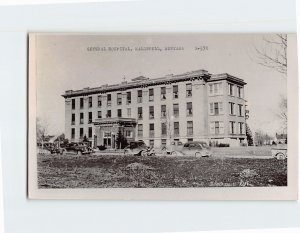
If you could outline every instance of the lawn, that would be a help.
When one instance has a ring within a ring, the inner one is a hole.
[[[242,158],[204,158],[182,157],[141,157],[114,155],[83,155],[81,156],[69,155],[60,156],[56,155],[44,155],[38,154],[38,182],[39,188],[128,188],[132,187],[145,188],[162,188],[185,187],[221,187],[258,186],[287,186],[287,160]]]

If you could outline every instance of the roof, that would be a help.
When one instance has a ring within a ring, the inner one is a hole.
[[[247,84],[244,80],[231,75],[227,73],[221,73],[223,74],[212,75],[210,79],[206,81],[209,82],[210,82],[222,80],[227,80],[232,82],[236,84],[245,85]]]
[[[212,75],[205,70],[201,69],[197,70],[175,75],[173,74],[169,74],[159,78],[150,79],[143,76],[141,76],[131,79],[131,82],[124,81],[119,84],[110,85],[106,84],[99,87],[93,88],[84,88],[80,90],[67,90],[62,96],[65,98],[67,98],[79,96],[83,96],[95,94],[103,94],[108,92],[121,91],[128,90],[126,89],[140,88],[157,85],[174,83],[183,81],[204,79],[204,80],[209,82],[226,79],[239,84],[243,85],[247,84],[241,79],[228,74]]]

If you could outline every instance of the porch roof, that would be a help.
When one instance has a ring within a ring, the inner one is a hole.
[[[122,124],[120,125],[129,124],[133,124],[135,125],[137,123],[135,118],[129,118],[119,117],[116,117],[112,118],[100,118],[94,119],[96,120],[92,123],[95,125],[112,124]]]

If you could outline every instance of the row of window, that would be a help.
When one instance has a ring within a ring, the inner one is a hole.
[[[223,108],[223,102],[212,102],[214,103],[210,103],[210,115],[217,115],[222,114],[224,113]],[[237,106],[237,110],[238,116],[242,116],[244,115],[243,104],[236,104],[232,102],[229,102],[229,114],[232,115],[236,115],[235,109],[236,109],[235,105]]]
[[[192,95],[192,85],[193,84],[190,83],[186,84],[186,97],[191,97]],[[173,99],[178,99],[179,95],[178,85],[174,85],[172,86],[173,90]],[[142,103],[143,101],[143,90],[137,90],[137,103]],[[126,92],[126,103],[127,105],[131,104],[132,101],[131,92]],[[160,96],[161,94],[161,100],[165,100],[166,98],[166,87],[161,87]],[[154,100],[154,89],[150,87],[149,92],[149,102],[155,101]],[[117,105],[122,105],[123,95],[122,93],[117,93]],[[111,106],[112,102],[112,94],[107,94],[107,100],[106,102],[107,106]],[[93,105],[93,99],[91,95],[89,98],[88,96],[88,106],[90,109]],[[103,96],[100,95],[96,98],[98,98],[98,107],[101,107],[103,103],[102,104]],[[84,98],[80,98],[80,109],[84,108]],[[76,107],[76,99],[72,99],[72,109],[74,110]]]
[[[161,123],[161,136],[163,137],[167,137],[165,136],[170,135],[179,136],[180,132],[179,127],[179,122],[173,122],[173,128],[165,122]],[[193,135],[193,121],[187,121],[187,135]],[[154,123],[150,123],[149,126],[149,137],[154,137],[155,133],[154,127]],[[143,124],[138,124],[138,137],[143,137]]]
[[[243,87],[235,85],[231,83],[228,83],[228,95],[233,96],[240,97],[238,98],[243,98],[244,94],[243,91]],[[210,96],[215,95],[222,95],[223,93],[223,89],[222,82],[217,82],[219,83],[215,83],[209,84],[209,94]]]
[[[188,102],[186,106],[186,112],[187,116],[192,116],[193,113],[192,102]],[[179,104],[173,104],[173,116],[178,118],[179,114]],[[161,105],[161,118],[166,118],[167,116],[166,105]],[[149,119],[154,119],[154,106],[149,106]],[[138,119],[143,119],[143,107],[138,107]],[[88,123],[92,123],[93,119],[93,115],[92,112],[88,112]],[[84,114],[82,111],[80,114],[80,119],[79,123],[84,125]],[[117,117],[123,117],[122,110],[123,109],[117,109]],[[107,110],[106,117],[104,118],[111,118],[112,116],[112,112],[111,110]],[[75,113],[72,114],[71,124],[74,125],[76,120]],[[131,118],[131,108],[127,108],[127,117]],[[98,118],[102,118],[102,111],[98,111],[98,115],[97,116]]]
[[[167,126],[167,123],[163,122],[165,123],[161,123],[161,136],[163,137],[172,134],[175,136],[179,136],[180,131],[179,130],[179,122],[174,122],[173,124],[173,128],[172,130],[168,124]],[[187,135],[193,135],[193,121],[187,121]],[[149,124],[149,137],[154,137],[155,133],[154,128],[154,123],[150,123],[152,124]],[[138,135],[139,137],[143,137],[143,124],[138,124]],[[84,136],[84,128],[79,128],[79,134],[80,138],[83,138]],[[88,137],[91,138],[92,136],[92,127],[88,127]],[[71,138],[74,139],[75,137],[75,128],[72,128],[71,131]],[[128,131],[125,136],[128,137],[132,137],[132,132],[130,131]]]
[[[245,134],[244,129],[244,123],[242,122],[238,122],[230,121],[229,124],[229,134]],[[220,134],[224,134],[224,122],[222,121],[212,121],[214,122],[210,122],[210,134],[218,135]],[[237,130],[236,128],[236,122],[238,126]]]
[[[87,137],[90,138],[92,138],[93,134],[93,132],[92,127],[88,127],[88,133]],[[84,128],[79,128],[79,135],[81,140],[83,138],[85,134],[84,133]],[[75,128],[72,128],[71,131],[71,139],[75,139]]]

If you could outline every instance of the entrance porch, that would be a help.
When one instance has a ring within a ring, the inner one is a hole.
[[[104,146],[112,149],[121,148],[128,143],[135,140],[136,132],[135,127],[136,129],[136,120],[133,118],[123,118],[118,117],[114,118],[99,118],[94,121],[95,129],[94,148],[97,148],[99,146]]]

